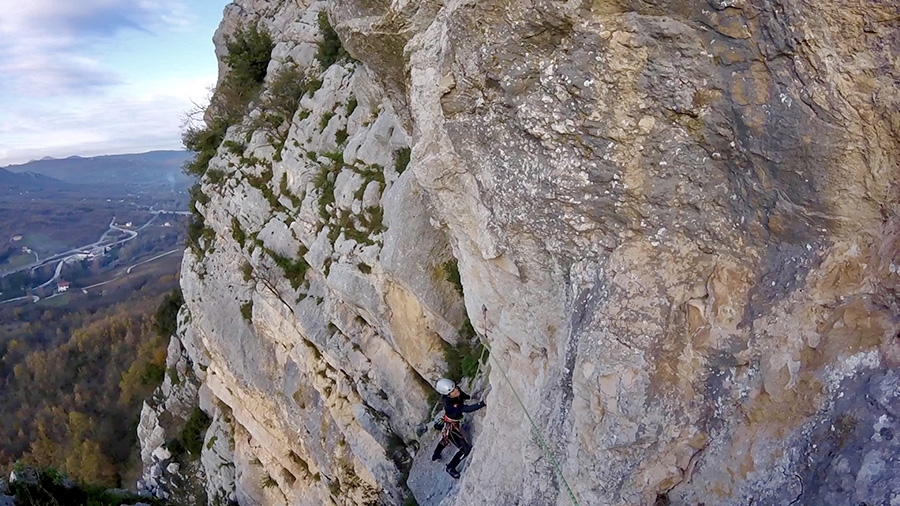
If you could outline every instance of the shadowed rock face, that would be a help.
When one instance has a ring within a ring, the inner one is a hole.
[[[509,361],[521,356],[521,387],[530,391],[543,372],[546,426],[581,492],[599,503],[634,503],[667,493],[686,502],[741,503],[751,497],[778,497],[792,486],[777,469],[794,466],[790,438],[824,408],[835,387],[827,372],[855,353],[878,349],[889,355],[896,327],[895,304],[873,303],[868,294],[896,275],[878,251],[892,243],[896,204],[896,67],[883,40],[897,41],[895,16],[878,4],[863,3],[835,10],[801,2],[558,3],[446,3],[432,24],[408,44],[412,117],[418,133],[414,150],[416,175],[439,203],[435,206],[450,230],[475,279],[497,258],[514,263],[518,279],[503,289],[473,283],[466,287],[468,307],[502,308],[522,320],[497,324],[514,343]],[[848,310],[868,315],[840,332],[833,326]],[[556,492],[526,492],[522,498],[549,502]],[[512,303],[513,285],[524,299]]]
[[[225,496],[268,504],[399,504],[412,492],[421,504],[618,504],[875,504],[895,488],[893,386],[900,324],[897,192],[900,121],[898,8],[888,3],[857,0],[834,6],[809,1],[401,1],[247,2],[229,6],[218,40],[243,21],[268,25],[276,44],[268,80],[293,64],[323,85],[300,99],[300,110],[274,141],[261,131],[228,131],[245,153],[220,152],[211,165],[229,175],[225,184],[203,183],[211,201],[199,208],[215,234],[215,247],[186,259],[182,283],[191,316],[184,349],[210,370],[195,371],[210,394],[209,411],[228,410],[230,423],[214,415],[216,432],[235,438],[216,458],[233,458],[233,488]],[[429,416],[429,384],[447,372],[443,351],[457,344],[468,320],[491,348],[491,361],[481,368],[489,408],[470,425],[474,446],[460,483],[448,486],[427,456],[436,434],[421,428]],[[322,69],[315,59],[322,7],[353,60]],[[284,280],[284,258],[310,264],[301,284]],[[458,266],[464,297],[444,275],[447,263]],[[409,167],[398,165],[404,148],[412,149]]]
[[[897,408],[900,394],[898,375],[893,369],[860,375],[842,385],[840,398],[835,402],[830,418],[826,418],[813,429],[802,451],[810,456],[806,469],[801,466],[793,476],[801,486],[797,498],[797,504],[841,505],[846,504],[889,504],[895,500],[900,481],[897,456],[900,451],[900,443],[896,439],[900,412]]]

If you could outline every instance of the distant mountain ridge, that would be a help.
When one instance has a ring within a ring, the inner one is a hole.
[[[31,172],[73,184],[140,184],[168,182],[180,186],[189,184],[189,178],[180,170],[184,163],[191,158],[192,154],[186,151],[152,151],[144,153],[84,157],[76,156],[60,159],[45,158],[2,168],[11,173],[22,173]]]
[[[30,171],[22,172],[14,172],[0,168],[0,188],[7,191],[31,191],[53,189],[60,189],[69,187],[70,185],[62,181],[45,175]]]

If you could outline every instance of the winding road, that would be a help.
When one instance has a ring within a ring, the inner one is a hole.
[[[132,265],[127,268],[124,273],[125,275],[131,274],[132,270],[137,267],[174,253],[179,252],[184,250],[184,248],[178,248],[155,256],[151,258]],[[88,290],[97,287],[102,286],[117,280],[123,273],[119,272],[118,274],[114,275],[113,279],[108,280],[103,282],[81,288],[81,291],[86,295]],[[47,298],[52,298],[54,295]]]
[[[79,260],[85,257],[83,251],[93,249],[100,246],[109,247],[114,247],[134,239],[138,236],[138,232],[118,227],[115,223],[115,218],[113,218],[108,226],[108,230],[104,232],[99,240],[86,246],[67,252],[68,256],[61,258],[55,269],[54,274],[48,281],[36,287],[36,289],[44,288],[57,280],[60,276],[62,268],[66,262],[74,259]],[[107,244],[103,244],[114,230],[125,233],[129,237]],[[151,224],[155,219],[157,215],[155,213],[146,224],[135,230],[140,230]],[[32,268],[33,271],[41,265]],[[45,261],[42,265],[50,262]],[[77,254],[72,252],[77,250]]]
[[[0,272],[0,278],[20,271],[29,269],[33,270],[50,263],[77,255],[101,245],[106,240],[113,231],[118,231],[131,235],[128,238],[106,245],[111,247],[128,241],[137,236],[137,232],[152,224],[160,214],[189,215],[192,213],[185,211],[177,211],[155,210],[151,208],[149,212],[153,215],[149,220],[140,227],[134,230],[123,229],[115,225],[115,217],[113,217],[107,229],[98,240],[90,244],[71,249],[67,251],[53,255],[41,261],[35,251],[36,262],[34,262],[8,271]]]
[[[151,225],[160,214],[190,214],[189,212],[173,211],[159,211],[151,209],[150,211],[153,215],[149,220],[137,229],[131,230],[122,228],[116,225],[115,216],[110,222],[107,229],[97,241],[81,247],[71,249],[65,252],[54,255],[41,261],[35,251],[36,262],[9,271],[0,273],[0,277],[29,269],[34,270],[51,263],[58,261],[52,277],[47,281],[34,288],[39,289],[46,287],[59,279],[63,267],[68,261],[82,259],[86,257],[85,251],[90,251],[101,246],[105,248],[110,248],[118,246],[132,240],[138,236],[138,232]],[[124,272],[125,276],[130,274],[134,268],[144,264],[182,250],[184,248],[179,248],[161,254],[129,266]],[[82,288],[82,292],[86,294],[88,289],[107,284],[119,278],[123,273],[119,272],[113,279]],[[32,302],[36,302],[41,299],[35,295],[29,295],[2,301],[1,304],[32,298]],[[127,237],[106,243],[114,232],[125,233]],[[61,295],[58,293],[51,295],[48,299]]]

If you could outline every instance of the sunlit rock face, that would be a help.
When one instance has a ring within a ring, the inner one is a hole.
[[[263,98],[228,136],[209,167],[225,176],[204,178],[200,210],[210,231],[202,252],[187,253],[181,276],[186,302],[182,341],[200,379],[201,405],[213,419],[203,461],[215,494],[245,504],[401,504],[413,495],[419,504],[790,504],[888,504],[898,488],[898,355],[900,261],[897,218],[900,112],[897,7],[884,2],[640,1],[337,1],[240,1],[229,6],[216,40],[219,56],[238,27],[260,22],[276,42],[262,94],[273,93],[279,74],[295,68],[309,84],[290,120],[271,120]],[[473,450],[456,484],[428,457],[437,434],[423,425],[433,416],[430,384],[449,370],[444,351],[458,345],[469,322],[492,351],[473,386],[489,405],[472,417]],[[350,56],[324,68],[320,61],[323,9]],[[463,295],[447,274],[457,266]]]

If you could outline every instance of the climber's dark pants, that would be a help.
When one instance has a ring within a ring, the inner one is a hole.
[[[462,459],[466,457],[470,452],[472,448],[460,432],[456,431],[450,431],[446,438],[441,439],[434,451],[434,456],[439,457],[445,447],[451,443],[458,448],[458,450],[447,466],[448,469],[455,469]]]

